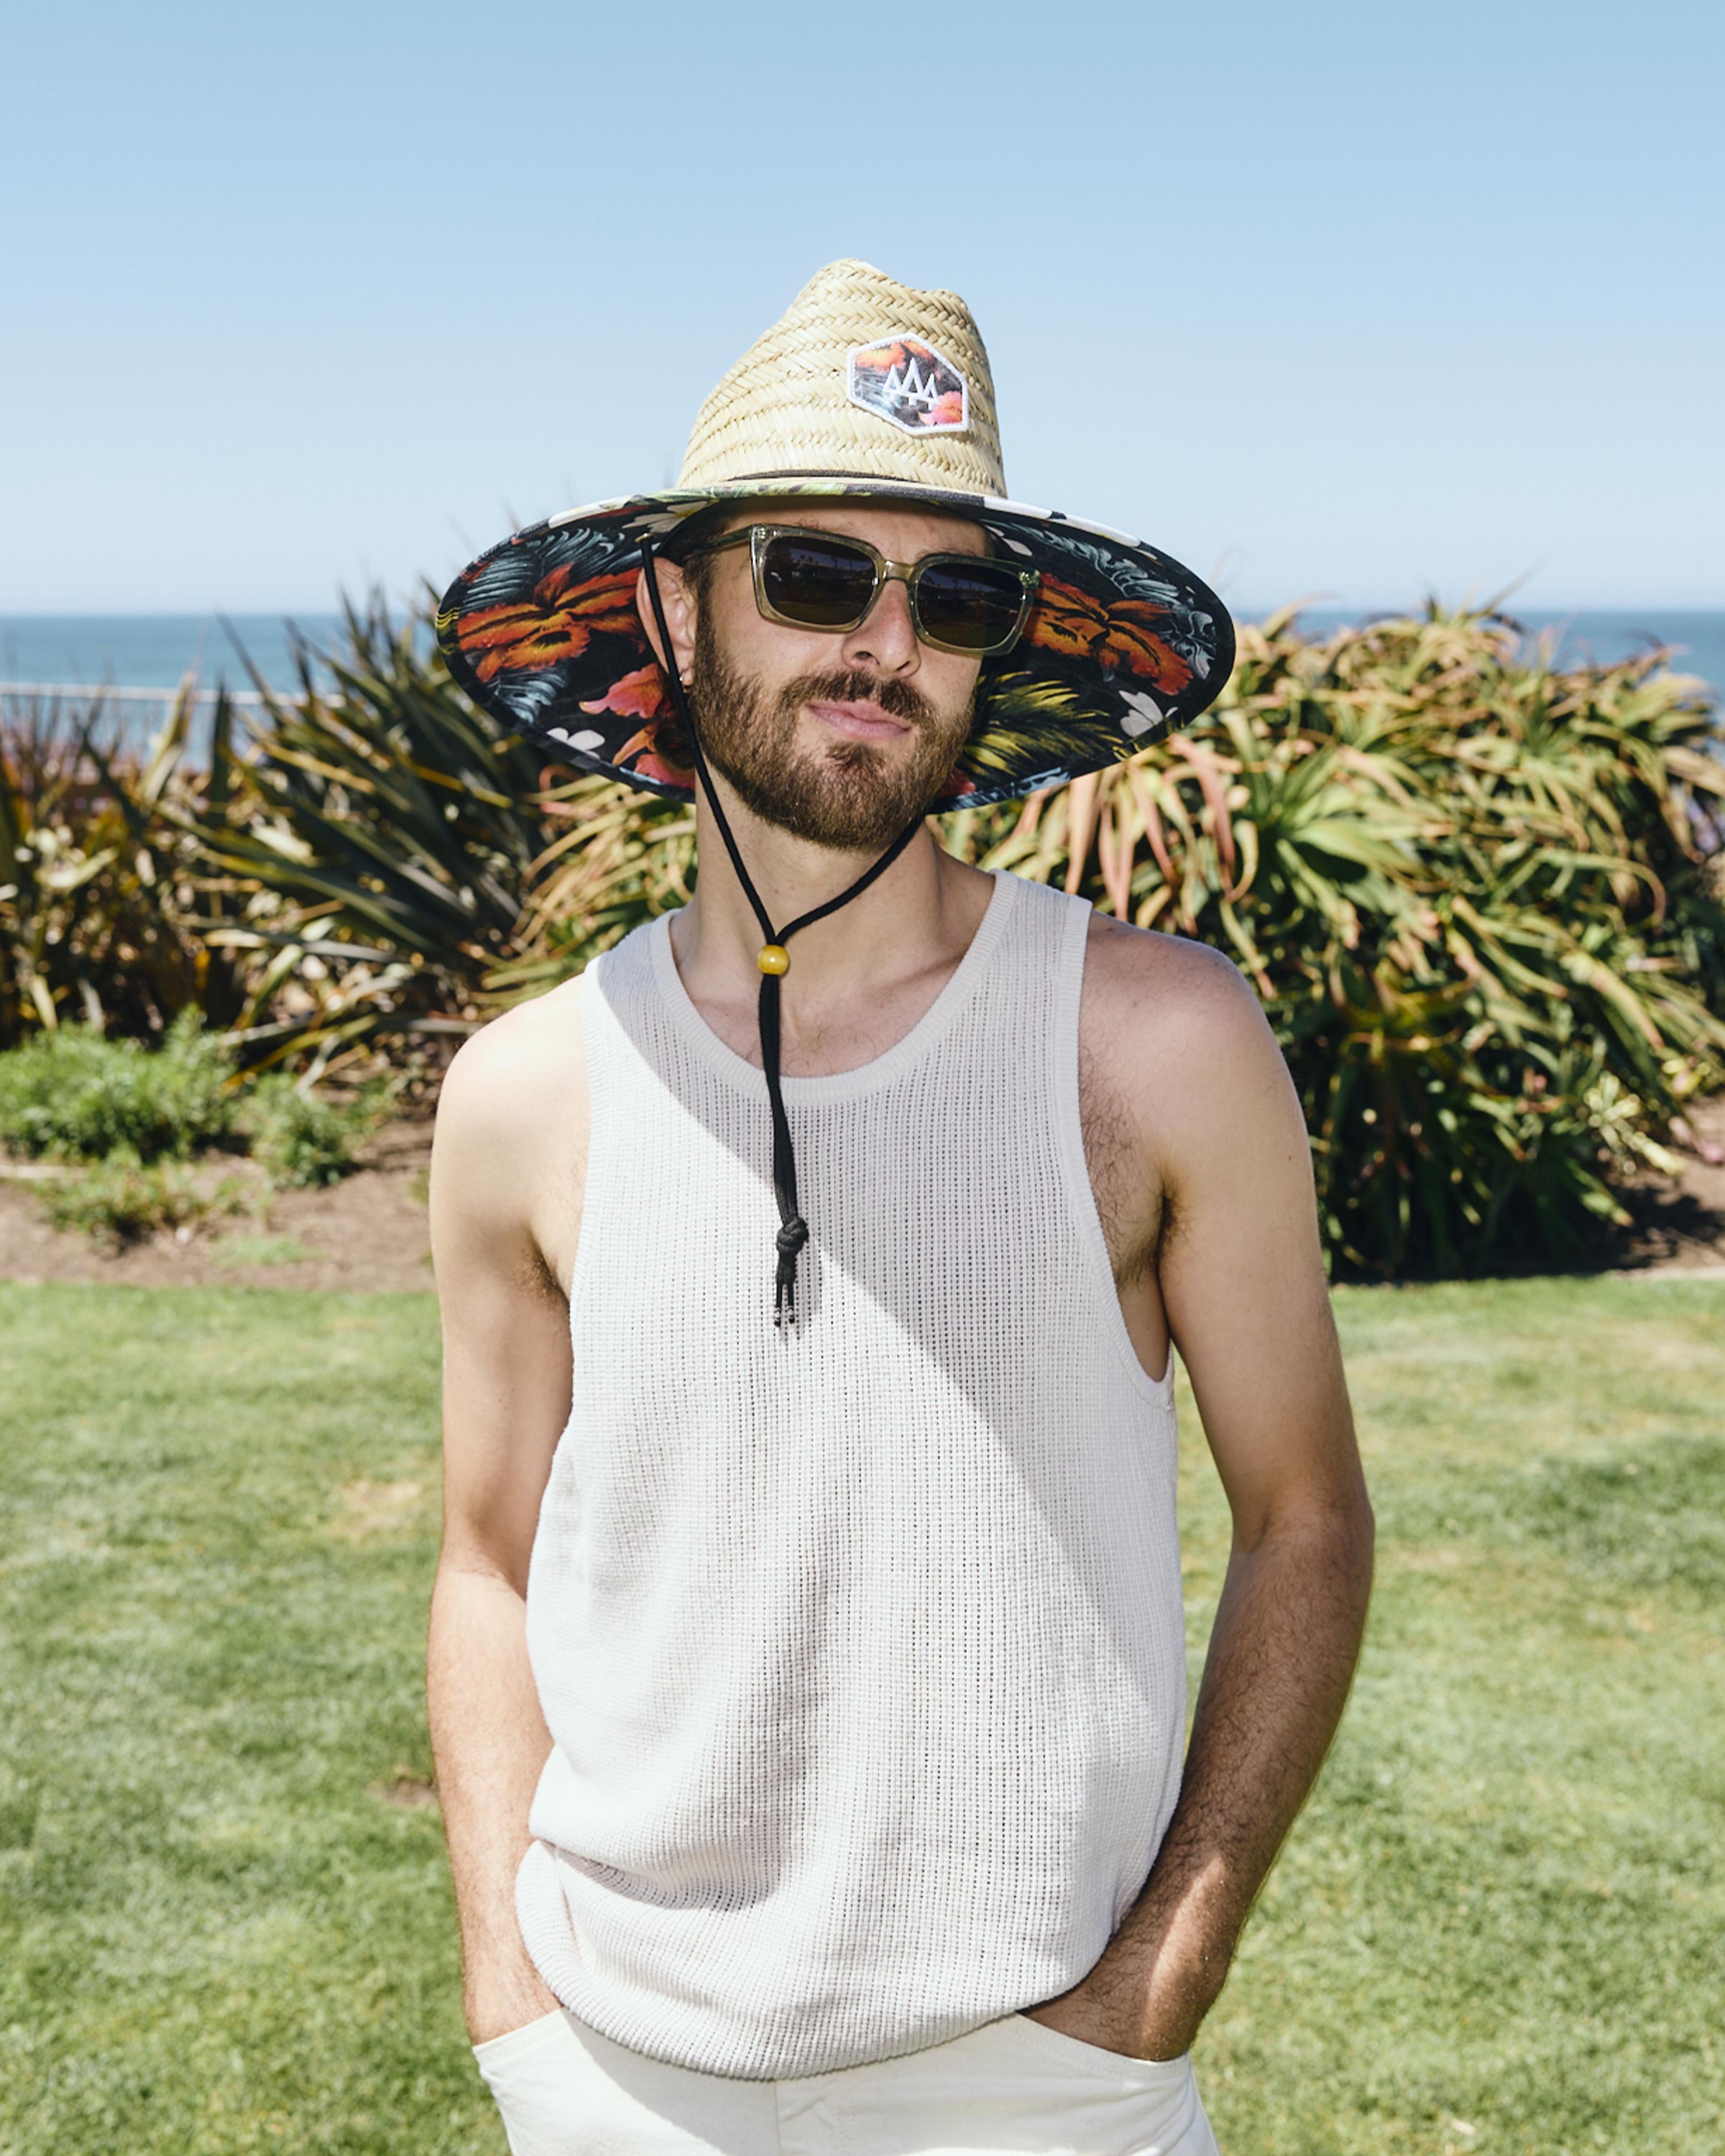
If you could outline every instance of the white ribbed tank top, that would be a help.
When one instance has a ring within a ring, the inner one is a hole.
[[[1153,1383],[1130,1345],[1085,1164],[1077,1085],[1079,1004],[1089,906],[1003,873],[968,952],[922,1020],[886,1054],[843,1074],[784,1081],[808,1223],[795,1332],[773,1328],[769,1117],[763,1076],[711,1031],[682,987],[662,917],[590,967],[579,993],[593,1120],[585,1205],[571,1296],[574,1395],[542,1504],[526,1599],[531,1661],[554,1746],[534,1798],[516,1901],[523,1939],[547,1982],[573,2014],[627,2047],[706,2072],[760,2079],[804,2075],[917,2050],[1065,1990],[1091,1969],[1144,1881],[1178,1795],[1186,1697],[1172,1373]]]

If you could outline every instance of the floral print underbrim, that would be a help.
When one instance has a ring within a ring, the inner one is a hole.
[[[560,760],[665,796],[688,797],[693,780],[659,745],[670,702],[634,605],[642,539],[665,540],[689,516],[719,501],[807,495],[914,501],[969,517],[988,530],[1000,551],[1040,570],[1042,583],[1023,634],[1011,651],[983,664],[972,734],[935,811],[1016,798],[1115,762],[1199,715],[1222,690],[1233,664],[1234,627],[1223,604],[1194,574],[1147,545],[1117,532],[992,496],[858,478],[772,478],[724,487],[632,497],[567,513],[521,531],[477,558],[452,583],[437,613],[437,638],[455,680],[479,704]]]

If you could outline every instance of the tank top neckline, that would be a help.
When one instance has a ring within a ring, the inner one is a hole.
[[[783,1081],[787,1104],[809,1106],[852,1099],[888,1085],[915,1065],[944,1034],[975,992],[1004,934],[1015,901],[1019,880],[1004,870],[993,870],[993,889],[982,919],[954,971],[921,1017],[900,1040],[875,1057],[844,1070],[815,1075],[787,1075]],[[741,1091],[765,1098],[765,1078],[761,1068],[732,1050],[711,1027],[688,993],[678,970],[670,940],[670,913],[654,919],[647,932],[655,982],[674,1028],[716,1072]]]

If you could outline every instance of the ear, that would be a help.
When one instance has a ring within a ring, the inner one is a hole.
[[[655,576],[672,645],[671,659],[678,680],[687,680],[693,662],[696,602],[678,564],[655,556]],[[661,648],[644,567],[638,574],[634,602],[648,644],[661,668],[666,668],[666,657]]]

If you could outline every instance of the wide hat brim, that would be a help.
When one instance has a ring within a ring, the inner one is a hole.
[[[1220,692],[1232,669],[1235,637],[1226,608],[1195,574],[1150,545],[1107,528],[1009,500],[871,476],[769,475],[693,490],[670,490],[573,510],[521,531],[480,557],[456,578],[439,606],[436,635],[454,680],[480,706],[557,760],[673,799],[692,797],[693,775],[670,761],[659,738],[671,706],[634,603],[644,537],[662,544],[691,516],[719,502],[788,497],[845,498],[924,505],[979,523],[1002,553],[1040,571],[1042,583],[1023,634],[1011,651],[983,663],[972,731],[947,786],[930,806],[935,812],[1016,798],[1116,763],[1197,716]]]

